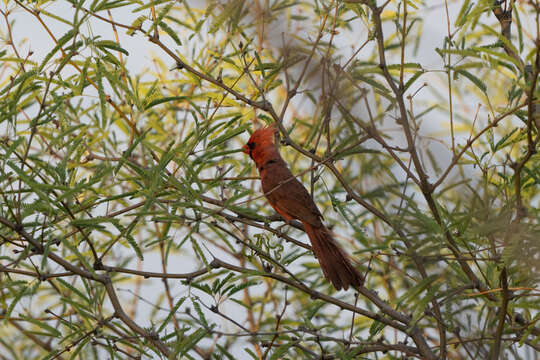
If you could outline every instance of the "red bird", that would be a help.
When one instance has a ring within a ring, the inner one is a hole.
[[[344,251],[333,238],[330,232],[321,221],[322,215],[306,189],[293,175],[289,169],[286,162],[281,158],[275,139],[277,130],[273,125],[254,131],[247,144],[243,146],[243,151],[253,159],[259,171],[264,194],[270,204],[285,220],[288,225],[293,218],[301,221],[307,234],[310,239],[314,253],[319,262],[325,277],[338,290],[343,289],[347,290],[351,285],[355,287],[363,285],[363,278]]]

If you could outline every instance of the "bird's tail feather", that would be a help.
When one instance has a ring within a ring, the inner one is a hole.
[[[350,285],[357,287],[362,285],[364,281],[363,275],[355,268],[352,261],[341,247],[333,238],[328,229],[323,226],[319,227],[314,227],[307,223],[303,222],[306,232],[310,239],[314,253],[318,260],[324,275],[328,281],[330,281],[337,290],[343,289],[347,290]]]

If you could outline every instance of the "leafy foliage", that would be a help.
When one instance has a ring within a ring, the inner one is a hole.
[[[291,0],[255,1],[226,0],[141,2],[127,1],[3,1],[0,94],[0,343],[4,356],[15,359],[101,359],[105,358],[270,359],[525,358],[539,348],[538,280],[540,276],[539,211],[540,158],[538,154],[540,119],[539,85],[539,1],[450,1],[437,6],[419,1],[331,0],[304,2]],[[325,280],[299,223],[285,224],[269,207],[260,191],[256,169],[241,149],[252,130],[269,123],[279,124],[284,158],[313,195],[327,223],[367,277],[363,287],[338,293]],[[29,41],[24,37],[26,24],[39,31]]]

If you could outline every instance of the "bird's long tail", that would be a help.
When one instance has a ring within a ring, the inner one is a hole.
[[[362,285],[364,280],[363,276],[354,266],[351,260],[337,242],[333,238],[328,229],[323,226],[319,227],[314,227],[307,223],[303,222],[305,230],[311,241],[312,247],[322,269],[324,275],[328,281],[330,281],[337,290],[343,289],[347,290],[351,284],[354,287]]]

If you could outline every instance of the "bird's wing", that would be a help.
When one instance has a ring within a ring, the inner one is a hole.
[[[286,167],[284,172],[278,168],[276,169],[268,169],[268,173],[262,178],[263,182],[263,189],[268,200],[277,212],[284,216],[285,213],[289,218],[298,219],[306,222],[315,227],[321,226],[322,224],[320,219],[322,216],[316,205],[313,201],[310,195],[303,185],[293,176]]]

